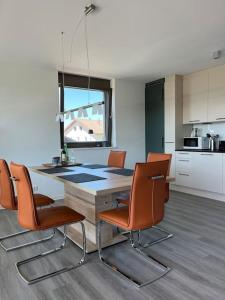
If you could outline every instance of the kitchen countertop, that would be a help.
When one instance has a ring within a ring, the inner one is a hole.
[[[174,151],[179,151],[194,152],[201,152],[216,153],[225,153],[225,150],[216,150],[212,151],[208,149],[186,149],[180,148],[182,149],[177,149]]]

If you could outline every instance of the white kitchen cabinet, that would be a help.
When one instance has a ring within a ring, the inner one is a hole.
[[[176,171],[176,185],[182,186],[190,188],[192,188],[192,184],[193,180],[192,178],[192,174],[188,174],[187,172]]]
[[[225,121],[225,65],[214,68],[210,69],[209,70],[209,87],[208,108],[208,121],[210,122],[214,122]]]
[[[183,157],[181,158],[176,158],[176,171],[182,173],[188,174],[192,174],[192,160],[191,158]]]
[[[202,71],[190,74],[183,77],[183,124],[189,124],[202,123],[207,122],[207,112],[208,90],[208,70]]]
[[[210,191],[211,192],[222,193],[222,157],[221,153],[209,153],[204,152],[200,153],[193,153],[192,157],[193,175],[193,187],[202,190]]]
[[[184,152],[183,156],[179,151],[176,155],[176,184],[188,187],[206,191],[218,193],[223,193],[223,159],[221,153],[195,152]],[[225,168],[225,162],[224,165]]]
[[[183,151],[179,152],[176,152],[176,184],[179,185],[187,187],[192,187],[192,153],[190,152]]]

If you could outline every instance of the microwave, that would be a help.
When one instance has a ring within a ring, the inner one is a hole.
[[[184,143],[183,148],[186,149],[200,149],[198,150],[205,149],[209,149],[209,138],[207,137],[184,137]]]

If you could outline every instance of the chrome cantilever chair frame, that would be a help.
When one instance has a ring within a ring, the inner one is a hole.
[[[155,240],[151,242],[146,242],[142,243],[141,240],[141,235],[142,231],[141,230],[137,231],[138,233],[138,244],[143,248],[151,247],[152,246],[156,244],[160,243],[169,239],[173,237],[174,235],[163,228],[156,226],[152,226],[150,229],[152,228],[157,230],[161,232],[166,234],[167,235],[163,237]],[[128,231],[120,231],[120,230],[117,226],[117,232],[123,235],[126,235],[131,233]],[[116,206],[118,207],[118,201]]]
[[[98,250],[99,257],[102,263],[112,270],[112,271],[116,272],[127,279],[128,280],[135,284],[135,286],[139,288],[152,283],[166,275],[166,274],[172,269],[161,262],[150,255],[144,253],[141,249],[136,246],[134,238],[134,232],[138,232],[136,231],[130,231],[130,244],[135,251],[140,255],[144,257],[147,261],[151,262],[155,262],[158,266],[159,267],[163,269],[163,273],[158,276],[148,281],[144,282],[136,278],[132,275],[125,272],[121,270],[118,266],[111,263],[103,257],[102,251],[101,236],[101,225],[104,221],[99,221],[97,227]]]
[[[173,237],[175,235],[171,233],[170,233],[166,230],[157,226],[152,226],[152,227],[148,229],[150,229],[152,228],[157,230],[166,234],[166,236],[155,240],[151,242],[147,242],[143,243],[141,241],[141,236],[142,230],[136,231],[133,232],[137,232],[138,236],[138,245],[143,248],[146,248],[162,242],[167,240]],[[117,228],[117,232],[121,234],[127,236],[125,235],[130,234],[130,231],[121,231],[121,233],[118,227]]]
[[[152,226],[152,228],[157,230],[161,232],[166,234],[166,236],[158,239],[154,241],[150,242],[145,242],[144,245],[141,241],[141,231],[138,231],[138,245],[142,247],[142,248],[146,248],[154,245],[169,239],[173,237],[175,235],[171,233],[170,233],[164,229],[157,226]]]
[[[41,281],[46,279],[60,274],[74,269],[80,266],[85,262],[86,258],[86,240],[85,229],[84,225],[82,221],[79,221],[80,225],[81,224],[83,236],[83,252],[82,256],[80,260],[77,264],[72,264],[55,271],[32,279],[30,279],[24,276],[20,269],[21,266],[27,264],[32,261],[37,260],[53,253],[55,253],[61,250],[65,247],[67,239],[66,230],[66,226],[68,225],[64,225],[63,241],[62,241],[61,245],[54,249],[41,253],[40,254],[24,260],[19,262],[15,263],[16,268],[18,273],[24,282],[30,285]],[[56,229],[57,228],[54,229],[54,233]]]
[[[11,234],[1,237],[0,238],[0,247],[7,252],[13,251],[16,250],[29,246],[44,242],[49,240],[53,238],[55,234],[55,230],[53,230],[53,232],[50,236],[44,237],[46,238],[41,239],[26,243],[11,247],[7,247],[2,243],[5,241],[24,234],[32,232],[31,230],[24,230]],[[9,178],[13,181],[16,181],[16,178],[12,176]]]
[[[1,248],[8,252],[16,250],[29,246],[44,242],[49,240],[53,238],[55,234],[55,229],[53,232],[50,236],[44,237],[46,238],[41,239],[26,243],[11,247],[7,247],[2,243],[5,241],[12,238],[32,232],[31,230],[26,230],[2,237],[0,237],[0,244]]]
[[[172,269],[161,262],[150,255],[143,252],[140,248],[136,246],[134,238],[134,232],[138,232],[138,243],[139,245],[140,238],[140,234],[141,230],[130,231],[130,243],[132,247],[137,253],[143,257],[149,262],[154,262],[157,266],[159,268],[163,269],[162,273],[158,276],[153,278],[153,279],[146,281],[145,282],[136,278],[131,274],[126,273],[123,271],[117,266],[113,264],[112,264],[104,258],[102,253],[101,236],[101,225],[103,222],[101,219],[98,223],[97,231],[98,249],[99,257],[100,259],[107,267],[121,275],[133,283],[139,288],[152,283],[156,281],[166,275],[166,274]],[[150,179],[157,180],[164,178],[163,174],[158,176],[154,176]]]

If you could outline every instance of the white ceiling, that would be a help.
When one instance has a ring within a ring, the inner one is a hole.
[[[88,17],[88,28],[90,60],[91,69],[94,73],[112,77],[138,79],[146,82],[173,73],[184,74],[218,64],[225,63],[225,57],[215,61],[211,58],[212,51],[219,49],[225,49],[225,0],[95,0],[93,1],[100,9]],[[0,62],[12,62],[23,61],[50,65],[58,67],[61,61],[61,31],[65,31],[65,52],[66,60],[69,60],[70,44],[73,31],[87,1],[80,0],[0,0]],[[82,24],[76,37],[74,46],[72,63],[67,65],[66,68],[83,73],[88,68],[85,54],[84,29]]]

